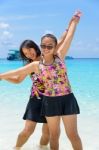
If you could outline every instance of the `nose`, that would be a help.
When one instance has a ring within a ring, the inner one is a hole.
[[[27,58],[30,58],[31,56],[28,52],[26,55]]]
[[[48,49],[47,45],[44,49],[44,50],[48,50]]]

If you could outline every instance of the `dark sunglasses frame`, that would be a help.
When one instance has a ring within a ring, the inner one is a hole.
[[[40,44],[42,45],[39,46],[43,49],[47,49],[46,48],[49,50],[53,49],[55,47],[51,45]]]

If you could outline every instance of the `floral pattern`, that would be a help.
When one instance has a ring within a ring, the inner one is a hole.
[[[37,96],[35,97],[39,98],[39,94],[45,93],[44,92],[44,87],[42,81],[40,79],[38,74],[33,73],[31,74],[31,78],[33,82],[33,83],[31,91],[31,96]]]
[[[66,71],[66,69],[65,65],[60,58],[56,57],[55,58],[55,59],[52,65],[44,65],[41,61],[40,65],[41,75],[40,74],[42,82],[45,88],[44,95],[49,96],[60,96],[65,95],[71,93],[71,89],[68,79]]]

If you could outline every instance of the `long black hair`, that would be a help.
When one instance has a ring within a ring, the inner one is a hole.
[[[30,48],[34,48],[34,49],[36,53],[36,57],[40,56],[41,54],[40,48],[39,47],[34,41],[30,40],[24,40],[21,44],[19,50],[20,50],[20,54],[23,61],[28,63],[34,61],[30,59],[25,56],[22,49],[25,48],[29,49]]]

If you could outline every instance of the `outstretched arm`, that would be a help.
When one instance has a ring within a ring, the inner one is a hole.
[[[76,28],[77,25],[79,21],[81,14],[81,12],[80,11],[76,12],[76,14],[72,17],[72,21],[68,30],[68,32],[64,40],[63,44],[59,47],[57,51],[57,55],[62,59],[64,59],[66,55],[72,41]]]
[[[22,76],[15,76],[7,78],[6,81],[17,84],[22,82],[25,78],[27,76],[23,75],[20,75]]]
[[[28,75],[33,72],[37,72],[38,70],[38,63],[40,62],[36,61],[38,62],[33,62],[25,66],[18,69],[11,71],[6,72],[8,73],[4,73],[0,74],[0,79],[7,79],[14,76],[24,76],[24,78]]]

